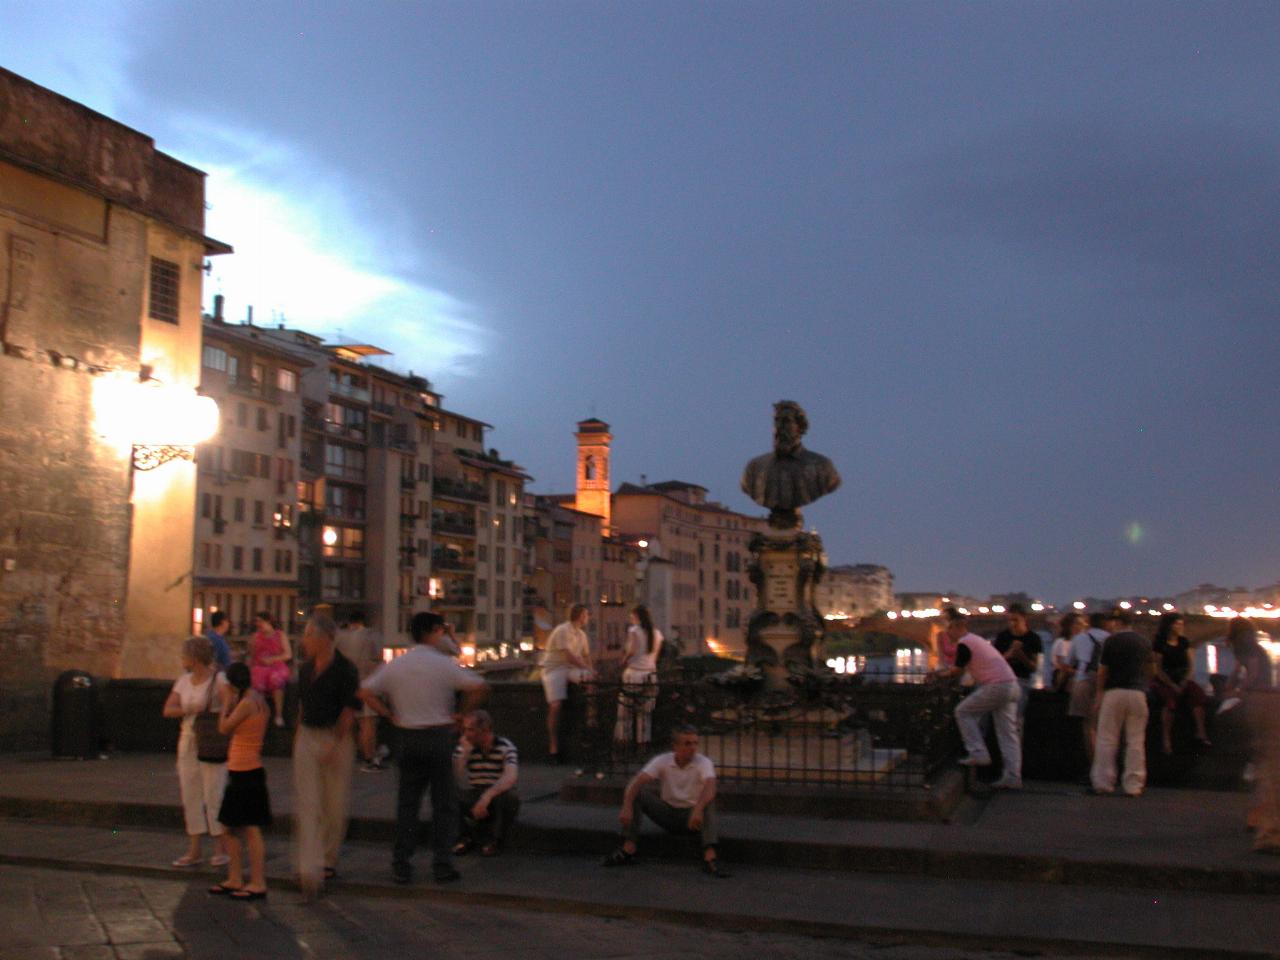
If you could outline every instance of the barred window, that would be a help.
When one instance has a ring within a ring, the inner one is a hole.
[[[177,324],[179,319],[179,266],[175,263],[152,256],[150,274],[149,318]]]

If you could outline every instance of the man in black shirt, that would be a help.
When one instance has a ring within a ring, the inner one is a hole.
[[[1008,627],[997,635],[992,644],[1013,670],[1021,689],[1021,694],[1018,706],[1018,725],[1021,732],[1025,715],[1030,690],[1033,685],[1039,657],[1044,649],[1040,635],[1029,627],[1028,613],[1021,603],[1011,603],[1006,614]]]
[[[349,807],[350,782],[354,763],[354,747],[351,735],[359,702],[356,696],[359,680],[356,666],[335,649],[336,625],[330,616],[316,613],[308,623],[301,643],[308,658],[299,669],[299,715],[293,753],[295,800],[295,831],[300,882],[305,896],[315,897],[325,880],[335,876],[339,850],[346,832]]]
[[[1152,649],[1147,639],[1131,630],[1128,613],[1118,610],[1114,617],[1121,629],[1106,638],[1100,656],[1094,705],[1097,717],[1097,728],[1095,754],[1091,771],[1091,792],[1098,794],[1113,794],[1117,781],[1117,762],[1122,732],[1125,743],[1124,793],[1132,797],[1140,796],[1145,788],[1146,775],[1145,740],[1149,713],[1146,690],[1153,667]]]

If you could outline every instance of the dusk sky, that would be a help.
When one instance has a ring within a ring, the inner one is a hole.
[[[1087,594],[1174,593],[1205,581],[1255,587],[1280,580],[1277,531],[1280,269],[1280,5],[1273,3],[725,3],[653,2],[75,3],[0,0],[0,64],[154,137],[159,148],[208,172],[208,232],[238,251],[216,261],[205,294],[225,293],[229,312],[374,343],[395,352],[394,367],[428,376],[452,408],[495,424],[490,444],[528,468],[540,492],[572,489],[575,421],[597,415],[614,427],[614,481],[693,480],[732,509],[756,509],[737,488],[743,463],[770,448],[772,401],[797,399],[812,420],[806,445],[831,457],[845,478],[840,490],[804,512],[835,562],[885,563],[902,590],[1026,591],[1059,603]]]

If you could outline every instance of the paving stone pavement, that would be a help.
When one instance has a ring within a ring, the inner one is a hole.
[[[482,960],[486,958],[550,960],[739,960],[743,957],[879,960],[1014,960],[1014,953],[896,943],[890,939],[860,942],[781,934],[699,929],[669,924],[509,909],[474,908],[462,903],[350,895],[306,904],[295,894],[276,892],[262,905],[239,904],[206,895],[207,879],[161,879],[0,866],[0,956],[6,960],[249,960],[357,958],[361,960],[429,956],[434,960]]]

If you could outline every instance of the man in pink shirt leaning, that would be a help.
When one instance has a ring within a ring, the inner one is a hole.
[[[973,691],[956,706],[955,716],[967,753],[959,762],[968,766],[989,766],[991,761],[981,728],[981,717],[992,715],[1003,761],[1003,775],[992,786],[997,789],[1021,789],[1021,745],[1017,719],[1017,707],[1022,692],[1016,677],[1008,663],[989,641],[968,631],[968,616],[952,606],[944,612],[946,634],[956,645],[955,665],[941,672],[943,676],[956,677],[968,671],[975,683]]]

